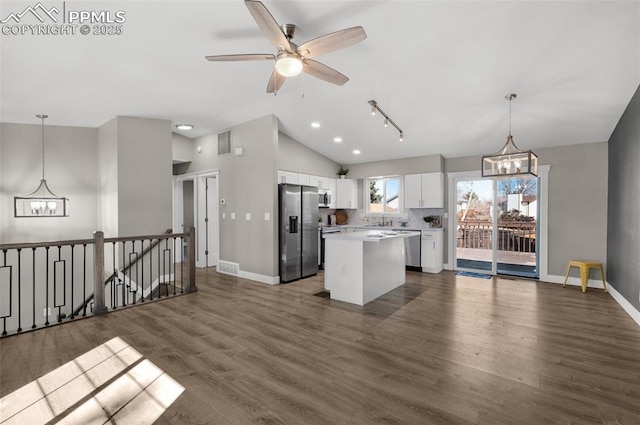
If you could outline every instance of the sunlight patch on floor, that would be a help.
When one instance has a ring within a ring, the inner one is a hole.
[[[120,338],[116,337],[17,390],[0,399],[0,424],[44,424],[55,419],[63,424],[103,424],[107,422],[147,424],[152,424],[183,392],[184,388],[155,365]]]

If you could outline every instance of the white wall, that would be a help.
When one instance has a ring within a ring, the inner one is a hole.
[[[280,131],[278,137],[278,169],[307,174],[316,175],[324,177],[337,178],[336,173],[340,167],[340,165],[295,140]]]

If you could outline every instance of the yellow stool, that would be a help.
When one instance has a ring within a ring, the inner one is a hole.
[[[571,267],[578,267],[580,271],[581,282],[582,292],[585,293],[587,288],[587,284],[589,275],[589,270],[592,268],[599,269],[601,273],[601,277],[603,284],[604,292],[608,292],[605,281],[605,276],[602,263],[601,262],[597,262],[574,260],[570,260],[568,264],[567,270],[563,287],[565,287],[568,279]]]

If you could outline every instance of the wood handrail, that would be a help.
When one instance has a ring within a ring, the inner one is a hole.
[[[22,249],[46,247],[52,247],[76,245],[90,245],[94,243],[94,239],[79,239],[75,240],[68,240],[43,242],[21,243],[0,244],[0,251],[5,250]],[[167,229],[166,233],[159,235],[148,235],[124,237],[105,238],[104,242],[122,242],[134,240],[153,239],[168,239],[172,237],[181,237],[185,238],[189,236],[189,232],[173,234],[171,233],[172,229]]]
[[[0,251],[4,250],[17,249],[39,248],[42,247],[52,247],[76,245],[89,245],[94,243],[94,239],[81,239],[77,240],[70,240],[47,242],[22,243],[2,244],[0,246]]]

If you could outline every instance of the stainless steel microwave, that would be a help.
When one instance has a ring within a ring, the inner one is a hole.
[[[321,189],[319,191],[319,208],[329,208],[331,203],[331,193],[329,190]]]

